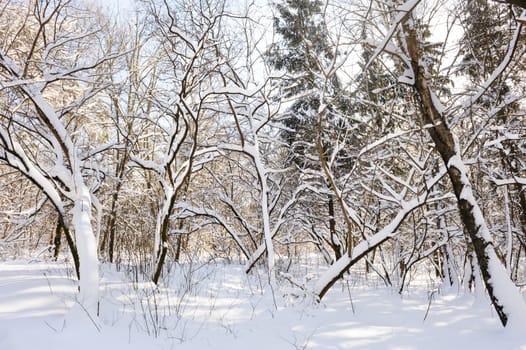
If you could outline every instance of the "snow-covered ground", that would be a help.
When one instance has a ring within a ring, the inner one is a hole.
[[[280,290],[273,293],[266,288],[264,274],[247,276],[240,265],[214,264],[210,265],[188,264],[174,266],[165,286],[156,290],[148,283],[131,283],[134,271],[118,272],[106,266],[101,267],[100,316],[91,320],[75,300],[76,286],[70,268],[61,263],[17,262],[0,262],[0,350],[9,350],[156,349],[388,349],[396,350],[425,349],[526,349],[526,334],[502,329],[486,300],[477,300],[461,291],[436,289],[430,294],[427,283],[416,284],[400,296],[394,289],[384,287],[372,277],[351,276],[350,282],[337,284],[320,304],[314,303],[312,297],[282,281]]]

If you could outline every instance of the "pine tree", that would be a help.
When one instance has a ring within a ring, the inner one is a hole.
[[[286,0],[282,3],[275,5],[279,15],[274,19],[274,27],[281,40],[273,44],[266,52],[269,64],[278,70],[284,71],[286,75],[283,79],[281,85],[283,97],[290,98],[297,97],[287,112],[283,122],[284,126],[281,136],[289,147],[287,161],[292,162],[300,171],[321,172],[320,157],[328,158],[333,150],[331,144],[338,134],[346,129],[346,122],[341,109],[346,104],[337,102],[342,100],[343,91],[337,76],[333,76],[329,83],[329,89],[333,103],[328,107],[329,113],[322,130],[323,155],[319,154],[316,142],[318,135],[318,111],[321,105],[320,96],[319,65],[334,59],[335,53],[329,39],[329,33],[323,16],[323,3],[318,0]],[[345,249],[336,233],[336,228],[334,198],[326,179],[321,179],[328,194],[326,204],[329,224],[330,238],[327,240],[337,259]],[[335,168],[342,168],[346,162],[344,155],[336,161],[340,165]],[[314,227],[311,231],[318,231]],[[314,202],[320,200],[315,198]]]
[[[274,19],[274,28],[282,39],[271,46],[267,52],[268,61],[275,68],[289,73],[282,82],[283,96],[288,98],[308,93],[307,95],[297,99],[287,113],[287,117],[284,121],[286,128],[281,135],[290,147],[289,157],[301,167],[305,166],[316,152],[314,143],[316,130],[317,111],[320,105],[320,97],[316,90],[316,75],[319,71],[317,59],[332,60],[333,52],[327,41],[328,34],[322,15],[322,3],[318,0],[286,0],[284,4],[275,5],[280,15]],[[335,80],[335,85],[339,84]]]

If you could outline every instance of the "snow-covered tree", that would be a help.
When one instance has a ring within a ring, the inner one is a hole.
[[[408,238],[414,241],[412,251],[400,252],[394,251],[395,255],[402,254],[404,266],[429,255],[440,246],[449,247],[451,233],[442,220],[449,209],[441,204],[431,205],[441,196],[450,204],[449,187],[454,194],[460,221],[473,248],[486,288],[503,324],[512,319],[515,325],[520,324],[521,312],[515,312],[514,308],[522,310],[524,305],[516,288],[506,275],[493,244],[494,236],[488,227],[486,218],[474,194],[475,187],[468,167],[462,160],[480,134],[480,130],[467,131],[458,127],[458,120],[469,116],[461,110],[469,105],[453,107],[455,99],[449,100],[452,105],[443,106],[441,100],[449,94],[448,83],[441,75],[441,66],[445,64],[444,49],[438,51],[439,55],[429,50],[437,45],[426,41],[427,25],[423,25],[429,18],[416,15],[419,1],[409,1],[397,7],[379,3],[367,8],[372,18],[377,14],[371,11],[385,11],[389,20],[384,33],[375,40],[368,40],[374,49],[363,68],[368,69],[375,61],[380,60],[384,66],[398,74],[393,85],[403,84],[402,89],[413,88],[413,95],[399,102],[401,120],[414,131],[425,130],[426,134],[413,134],[423,141],[419,147],[400,138],[400,131],[392,136],[408,155],[419,149],[424,152],[419,156],[411,155],[414,165],[401,173],[415,172],[426,179],[424,188],[410,193],[428,193],[428,198],[413,198],[428,210],[423,212],[423,221],[414,221],[414,210],[404,212],[411,207],[404,203],[399,214],[411,214],[411,220],[416,227],[423,225],[426,233],[431,226],[427,223],[431,218],[436,224],[438,236],[432,237],[427,243],[417,236],[418,231]],[[315,290],[322,297],[334,281],[367,252],[387,240],[385,233],[390,237],[402,238],[403,223],[397,215],[394,220],[383,229],[356,245],[351,256],[339,260],[321,277]],[[512,38],[503,62],[492,73],[479,90],[467,97],[470,106],[484,95],[487,89],[511,62],[520,62],[510,60],[515,43]],[[366,186],[380,199],[383,191],[389,190],[390,196],[394,193],[392,185],[384,179],[379,187]],[[397,161],[391,163],[391,169],[383,168],[382,173],[389,174],[390,180],[399,175],[392,166],[401,162],[405,157],[400,154]],[[511,104],[513,99],[496,106],[487,117]],[[435,150],[424,151],[430,143],[425,137],[430,137]],[[449,183],[440,182],[445,173],[449,177]],[[378,159],[371,163],[378,167],[382,162]],[[364,152],[373,148],[373,144],[364,147]],[[407,201],[410,197],[394,195]],[[435,160],[438,155],[441,159],[441,165]],[[398,184],[410,182],[397,180]],[[375,93],[381,93],[377,87]],[[517,55],[523,55],[521,50]]]
[[[524,123],[524,113],[521,109],[519,97],[524,91],[521,85],[525,65],[519,63],[510,66],[508,71],[495,77],[493,83],[487,86],[483,97],[469,105],[469,117],[459,120],[460,125],[469,132],[480,129],[477,141],[473,145],[471,153],[476,154],[478,168],[483,175],[475,177],[477,194],[484,212],[502,213],[504,215],[492,215],[492,221],[488,223],[495,234],[496,248],[500,255],[506,257],[506,266],[510,275],[517,277],[520,253],[525,248],[526,216],[526,193],[524,185],[520,179],[526,167],[522,158],[525,145],[520,136]],[[461,41],[462,60],[457,72],[469,79],[473,89],[488,80],[513,51],[520,54],[526,42],[521,38],[513,39],[518,24],[513,18],[509,7],[482,0],[467,3],[460,7],[459,14],[464,31]],[[510,42],[512,46],[502,44]],[[481,123],[485,127],[480,130]]]
[[[384,40],[384,46],[378,45],[377,53],[384,50],[387,44],[397,42],[399,47],[388,46],[390,51],[400,58],[409,74],[402,81],[413,86],[417,99],[418,116],[422,127],[426,129],[435,146],[437,152],[441,157],[456,198],[460,217],[465,230],[471,241],[485,286],[492,303],[503,325],[511,324],[517,326],[524,323],[525,305],[518,291],[506,273],[495,251],[492,234],[488,227],[487,220],[475,196],[469,169],[463,161],[464,157],[463,151],[467,145],[461,143],[451,126],[455,118],[459,118],[457,109],[445,108],[440,99],[439,88],[433,73],[433,60],[426,52],[422,34],[416,25],[418,17],[414,9],[420,1],[409,1],[391,10],[392,29]],[[471,103],[485,92],[480,90],[475,95],[469,97]],[[490,79],[493,80],[503,72],[496,69]]]
[[[1,32],[3,45],[0,52],[0,76],[1,96],[0,157],[5,164],[18,171],[39,188],[58,213],[60,227],[69,239],[74,236],[75,243],[70,244],[79,273],[80,289],[79,300],[92,315],[96,314],[98,298],[98,265],[96,232],[93,228],[92,210],[97,201],[92,192],[98,187],[97,169],[91,162],[100,150],[90,137],[89,125],[97,116],[83,109],[84,105],[105,86],[105,74],[99,67],[116,56],[109,47],[104,47],[100,23],[94,15],[80,9],[72,10],[68,1],[41,1],[19,2],[14,1],[2,7],[2,23],[11,23],[9,29]]]
[[[280,82],[280,98],[291,100],[291,105],[282,114],[283,128],[280,134],[289,147],[286,162],[292,162],[297,169],[294,175],[299,179],[299,185],[309,182],[309,189],[301,199],[306,213],[312,210],[311,214],[303,218],[304,229],[313,239],[325,242],[318,247],[324,251],[326,245],[331,248],[333,256],[337,259],[346,251],[351,235],[349,225],[341,226],[336,217],[342,200],[334,193],[334,181],[351,168],[353,160],[348,151],[348,144],[356,142],[355,129],[346,114],[348,106],[338,75],[333,71],[328,78],[323,69],[345,56],[341,51],[349,48],[347,42],[346,47],[333,38],[337,33],[330,33],[326,21],[326,5],[321,1],[288,0],[276,5],[277,14],[274,20],[274,29],[279,36],[266,52],[269,63],[279,72],[284,74]],[[323,102],[328,104],[327,112],[319,124],[318,112]],[[321,91],[325,92],[325,101],[321,100]],[[328,171],[331,177],[324,173]],[[323,84],[327,85],[324,91]]]

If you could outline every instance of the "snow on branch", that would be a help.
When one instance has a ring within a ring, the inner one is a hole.
[[[403,203],[400,210],[394,218],[378,232],[357,244],[353,249],[351,255],[345,254],[333,264],[329,268],[319,279],[314,287],[314,293],[321,299],[337,280],[342,277],[345,272],[353,265],[357,262],[373,249],[395,235],[398,228],[409,213],[426,202],[426,195],[422,195],[410,201]]]
[[[226,219],[215,210],[208,208],[201,207],[197,207],[193,206],[188,203],[184,202],[178,202],[174,207],[174,209],[178,209],[184,212],[188,212],[198,216],[204,216],[212,219],[218,224],[223,227],[236,243],[238,247],[247,258],[251,255],[243,243],[235,229],[230,225]]]
[[[477,102],[486,92],[493,83],[498,79],[511,63],[518,45],[519,40],[521,36],[522,28],[522,24],[518,23],[517,27],[515,29],[513,37],[511,41],[508,46],[508,49],[505,56],[500,64],[486,80],[486,81],[482,83],[480,88],[476,94],[467,98],[461,105],[465,108],[469,110],[464,113],[460,119],[465,116],[465,114],[470,113],[469,108]],[[523,11],[523,15],[526,15],[526,10]],[[526,48],[522,48],[522,52],[526,50]]]
[[[388,46],[389,41],[393,38],[398,28],[408,17],[421,0],[410,0],[400,6],[396,9],[397,14],[391,27],[386,35],[383,40],[379,43],[373,45],[377,47],[366,64],[364,70],[368,68],[372,63]],[[410,62],[408,58],[403,59],[406,63]],[[405,55],[400,55],[399,51],[395,50],[401,58]],[[410,69],[412,65],[408,64],[408,68]]]
[[[51,201],[55,207],[61,214],[65,213],[62,200],[61,200],[60,195],[51,181],[42,173],[28,157],[24,150],[8,133],[3,127],[0,127],[0,139],[2,140],[5,158],[5,160],[9,166],[19,171],[23,174],[36,185],[44,191],[44,192]]]
[[[519,184],[525,186],[526,186],[526,178],[524,177],[512,177],[514,178],[501,179],[493,178],[489,179],[496,185],[499,186],[503,186],[513,184]]]

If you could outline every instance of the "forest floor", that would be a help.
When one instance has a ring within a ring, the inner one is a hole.
[[[347,281],[335,286],[320,304],[313,302],[313,297],[283,279],[273,294],[267,287],[263,274],[245,275],[241,265],[217,264],[193,264],[175,265],[164,286],[156,289],[148,282],[132,283],[135,270],[116,272],[114,267],[101,266],[101,279],[99,315],[95,320],[84,316],[75,305],[76,288],[71,269],[64,264],[23,261],[0,262],[0,350],[14,350],[153,349],[273,349],[389,349],[393,350],[432,349],[526,349],[526,334],[503,329],[484,297],[475,298],[463,291],[438,288],[421,278],[400,295],[395,289],[385,287],[379,280],[363,274],[350,276]]]

